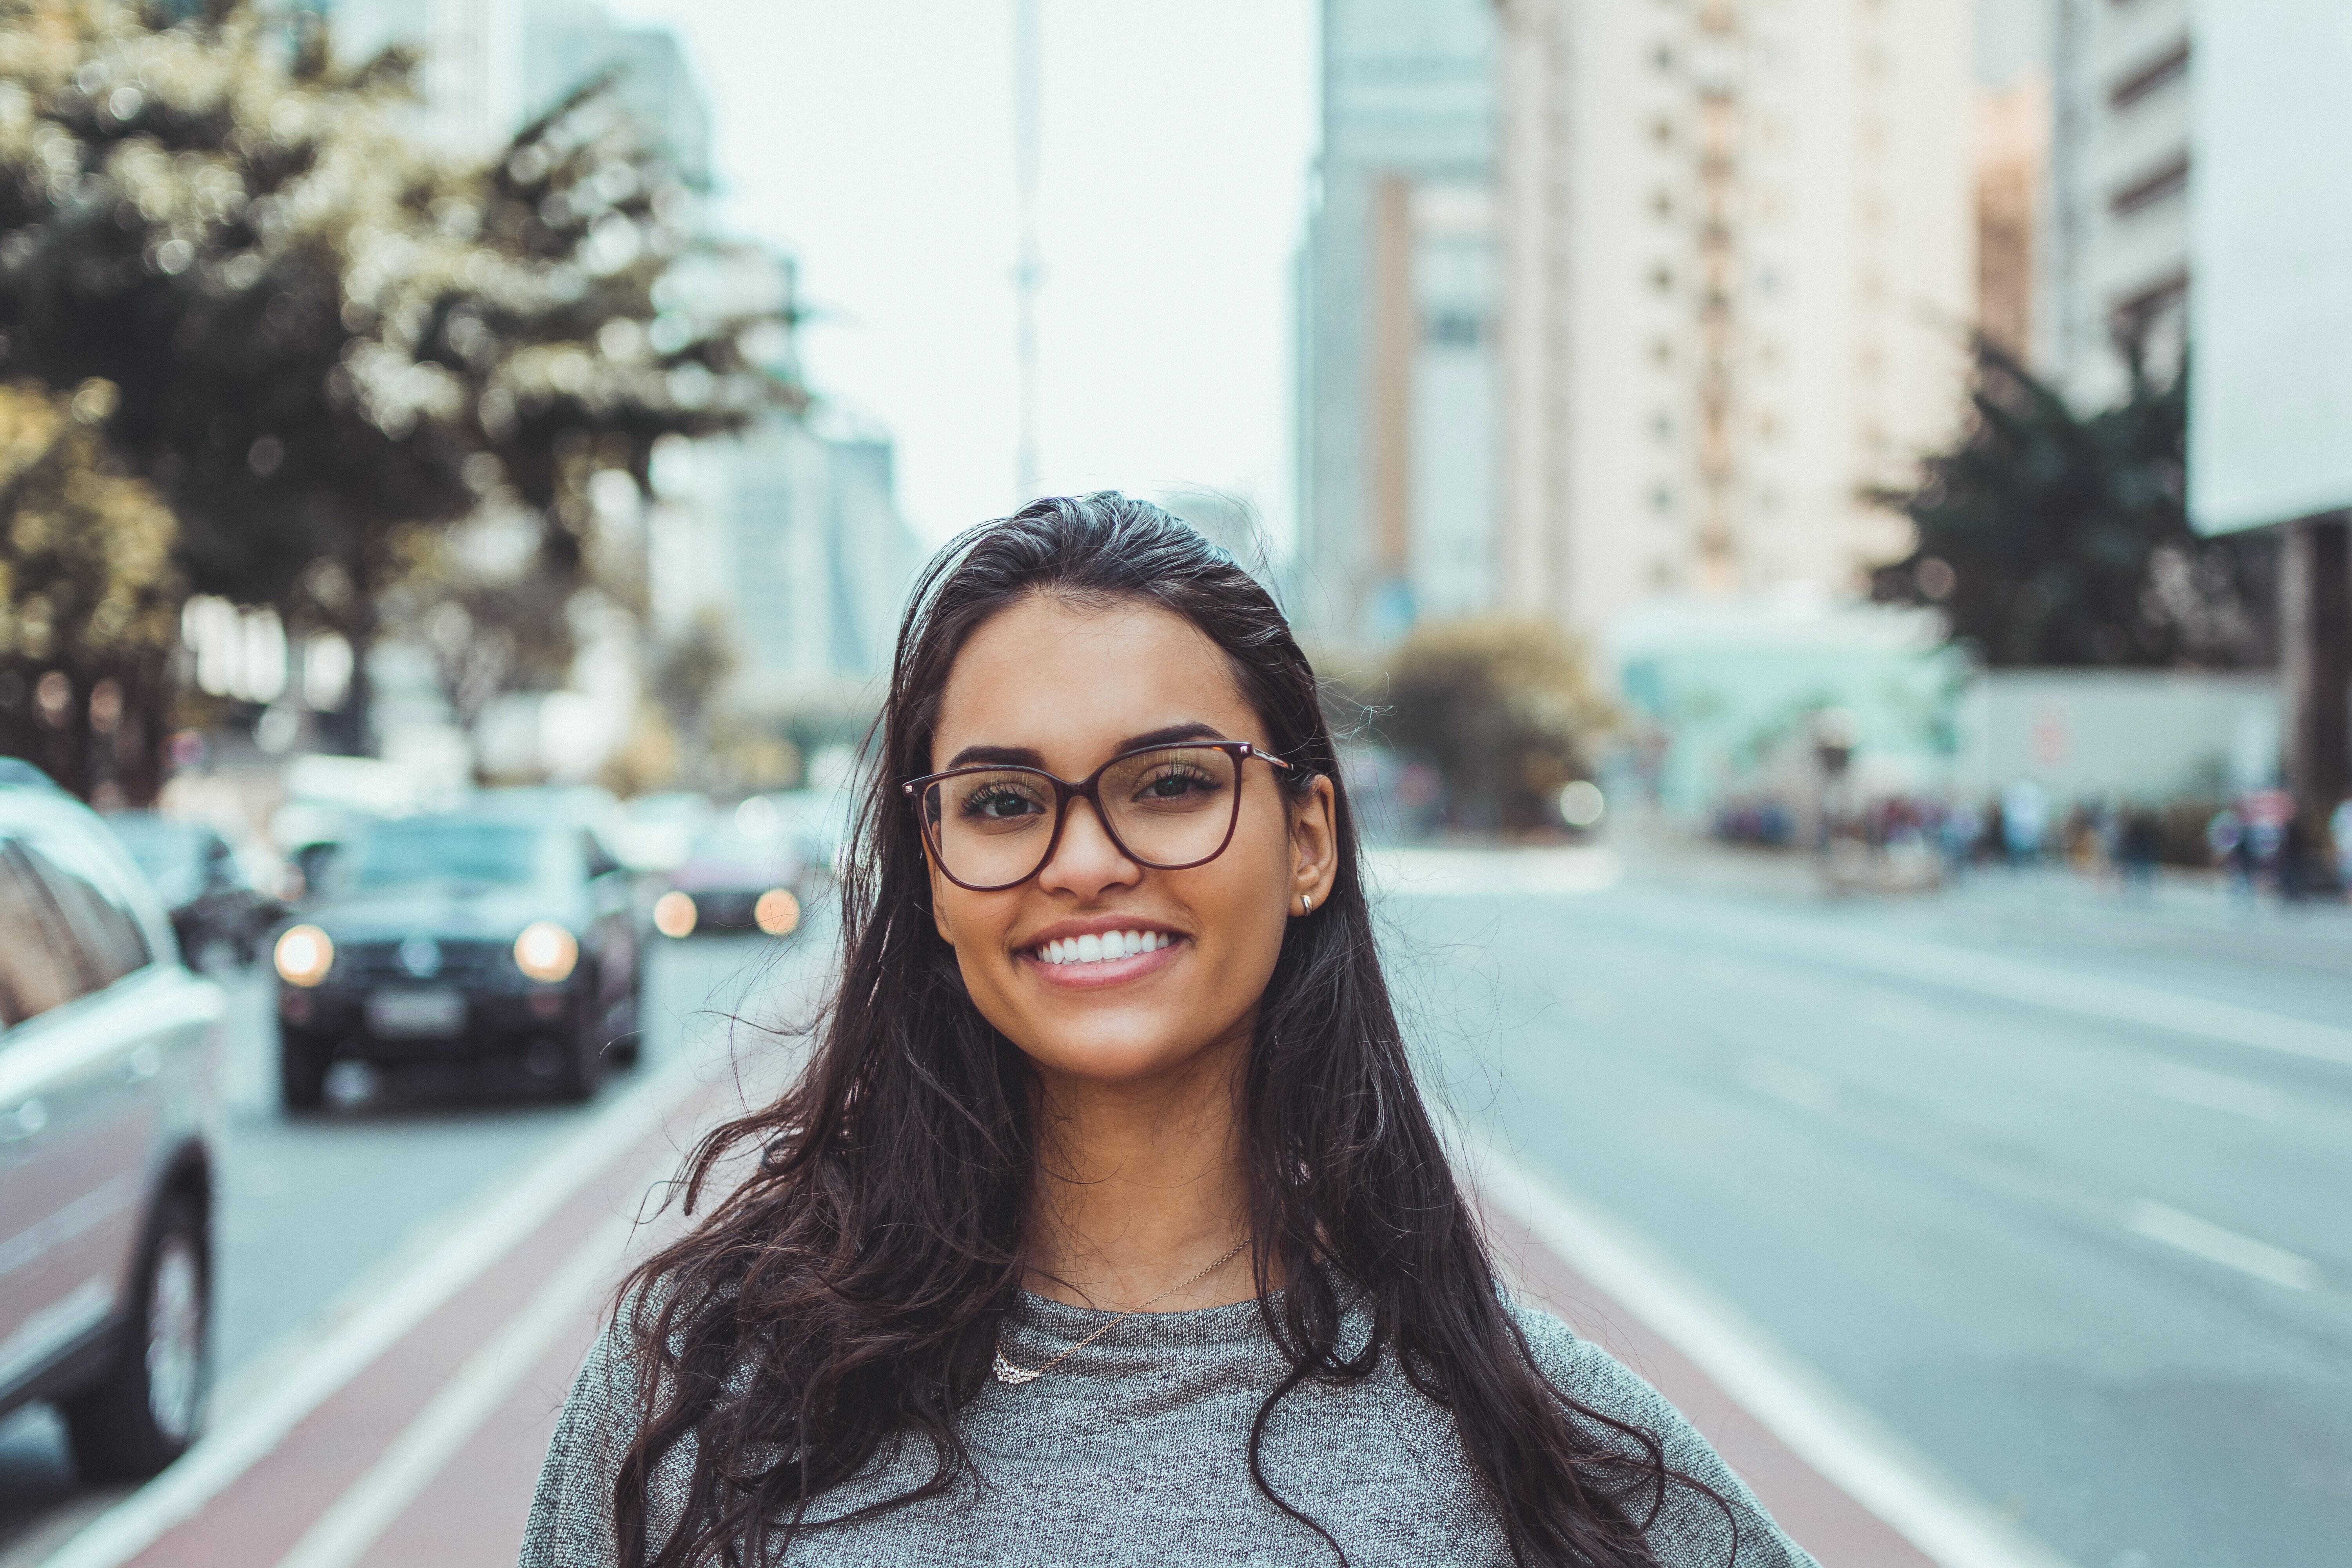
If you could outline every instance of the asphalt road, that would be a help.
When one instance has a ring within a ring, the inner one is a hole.
[[[1389,865],[1389,945],[1433,1077],[1453,1105],[1544,1176],[1607,1215],[1964,1487],[2084,1568],[2283,1568],[2352,1562],[2352,919],[2339,909],[2293,913],[2182,891],[2137,900],[2059,874],[1981,877],[1953,894],[1908,900],[1823,899],[1805,878],[1673,865],[1618,880],[1600,855],[1518,860],[1407,854]]]
[[[2246,907],[2197,892],[2137,900],[2063,877],[1990,877],[1937,898],[1823,900],[1799,866],[1713,857],[1624,864],[1606,852],[1391,855],[1380,866],[1391,967],[1433,1087],[1538,1173],[1611,1219],[1947,1475],[2085,1568],[2281,1568],[2340,1563],[2352,1508],[2352,915]],[[266,987],[246,980],[227,1071],[218,1408],[233,1411],[591,1114],[472,1083],[355,1091],[328,1117],[289,1123],[275,1110]],[[824,951],[815,935],[784,945],[711,939],[662,946],[650,974],[645,1065],[777,1048],[727,1022]],[[35,1563],[118,1495],[75,1489],[50,1417],[32,1410],[0,1430],[0,1568]]]
[[[227,1121],[215,1237],[217,1271],[215,1422],[250,1400],[341,1321],[444,1240],[454,1226],[642,1076],[689,1053],[719,1070],[730,1049],[753,1054],[779,1047],[758,1029],[759,1000],[782,970],[803,966],[824,939],[814,931],[782,944],[747,936],[659,942],[649,968],[641,1065],[614,1073],[591,1104],[551,1105],[516,1083],[474,1073],[373,1084],[360,1071],[330,1082],[333,1109],[320,1117],[289,1121],[277,1108],[271,989],[258,973],[221,974],[233,997],[222,1083]],[[77,1487],[54,1415],[35,1405],[0,1426],[0,1568],[29,1568],[124,1493]]]

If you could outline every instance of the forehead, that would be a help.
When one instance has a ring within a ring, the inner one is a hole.
[[[1190,721],[1213,725],[1228,738],[1266,742],[1222,650],[1192,623],[1171,612],[1132,600],[1090,605],[1034,593],[990,618],[965,642],[950,672],[932,746],[931,766],[942,769],[959,750],[974,745],[1026,748],[1038,752],[1049,770],[1074,778],[1092,771],[1127,738]]]

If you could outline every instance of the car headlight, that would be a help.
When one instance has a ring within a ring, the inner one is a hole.
[[[692,898],[684,891],[672,889],[661,895],[653,905],[652,919],[656,931],[670,938],[682,939],[693,931],[698,921],[698,910]]]
[[[792,891],[782,889],[773,889],[761,895],[754,905],[754,921],[759,930],[771,936],[782,937],[795,930],[801,919],[800,904]]]
[[[307,988],[322,984],[332,967],[334,952],[332,941],[323,930],[312,924],[299,924],[283,932],[275,945],[273,957],[277,972],[288,984]]]
[[[571,931],[552,921],[540,921],[526,927],[517,939],[513,950],[516,964],[528,978],[544,983],[557,983],[566,978],[573,972],[578,957],[578,942]]]

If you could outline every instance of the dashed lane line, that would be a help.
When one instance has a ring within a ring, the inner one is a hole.
[[[2135,1203],[2126,1215],[2126,1226],[2135,1234],[2288,1289],[2308,1290],[2319,1284],[2321,1271],[2315,1262],[2297,1254],[2155,1201],[2144,1199]]]

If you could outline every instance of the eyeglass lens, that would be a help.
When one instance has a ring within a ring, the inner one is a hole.
[[[1097,796],[1111,833],[1131,858],[1161,869],[1187,866],[1215,856],[1228,837],[1237,812],[1238,758],[1223,750],[1176,744],[1116,760],[1098,780]],[[1043,867],[1055,836],[1057,793],[1049,776],[1032,769],[1006,767],[956,774],[926,787],[922,806],[942,868],[956,880],[980,889],[1021,882]]]

